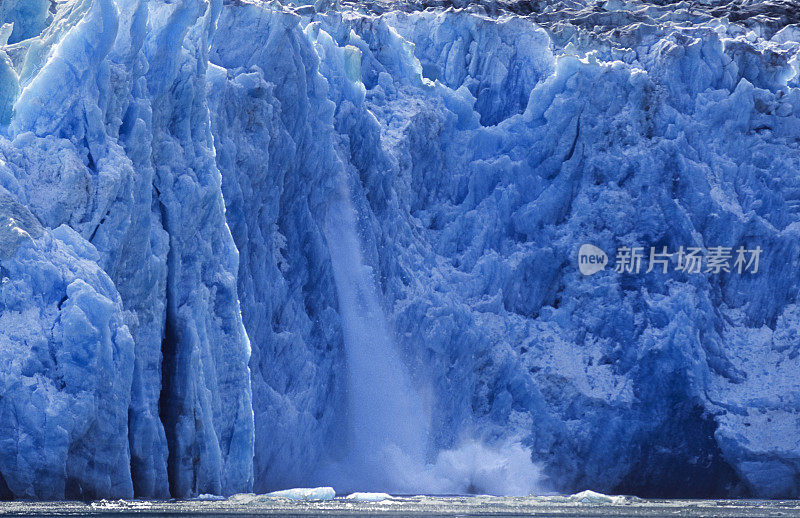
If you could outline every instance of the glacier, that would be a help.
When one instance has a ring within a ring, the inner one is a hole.
[[[738,2],[427,0],[368,1],[166,0],[5,0],[0,6],[0,499],[184,498],[332,486],[339,492],[528,494],[595,492],[660,497],[800,497],[800,116],[800,7],[769,0]],[[609,253],[620,247],[762,247],[758,274],[618,273],[609,268],[587,277],[578,272],[576,253],[587,242]]]

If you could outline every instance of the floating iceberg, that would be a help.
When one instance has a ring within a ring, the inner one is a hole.
[[[292,500],[332,500],[335,496],[335,492],[333,488],[329,487],[318,487],[316,488],[296,488],[272,492],[266,494],[265,496],[270,497],[286,498]]]
[[[282,490],[268,493],[261,495],[251,494],[238,494],[229,498],[229,501],[236,503],[253,503],[266,501],[276,498],[283,498],[291,500],[332,500],[335,496],[335,492],[333,488],[329,487],[319,487],[315,488],[297,488]]]
[[[630,500],[626,496],[607,495],[589,490],[584,490],[584,491],[571,495],[566,498],[570,501],[589,504],[614,504],[612,505],[624,504]]]

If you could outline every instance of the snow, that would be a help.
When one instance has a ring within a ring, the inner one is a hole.
[[[747,3],[735,17],[722,17],[726,3],[659,5],[638,1],[545,3],[466,2],[463,9],[423,9],[425,2],[296,5],[254,0],[70,0],[59,2],[9,0],[0,5],[0,367],[0,497],[51,499],[195,497],[332,485],[344,491],[522,495],[583,490],[651,496],[727,496],[796,497],[800,494],[800,397],[797,302],[799,278],[800,54],[796,14],[768,1]],[[609,255],[619,246],[762,246],[765,255],[757,275],[617,274],[611,265],[584,277],[574,259],[586,244]],[[595,502],[618,498],[586,492],[568,497]],[[329,487],[304,493],[334,497]]]

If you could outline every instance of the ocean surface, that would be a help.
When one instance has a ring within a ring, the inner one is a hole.
[[[355,502],[339,498],[327,501],[294,501],[283,499],[262,499],[250,502],[224,500],[220,501],[99,501],[90,503],[70,502],[14,502],[0,503],[0,516],[136,516],[145,515],[150,517],[183,516],[372,516],[554,516],[566,517],[589,516],[688,516],[755,517],[800,516],[800,500],[651,500],[626,498],[613,502],[576,502],[557,497],[436,497],[416,496],[395,498],[379,502]]]

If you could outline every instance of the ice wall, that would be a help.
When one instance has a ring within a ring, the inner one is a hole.
[[[402,399],[378,398],[383,406],[361,414],[353,408],[387,369],[418,395],[431,433],[403,449],[425,448],[423,466],[394,464],[394,477],[412,476],[420,492],[605,491],[664,496],[798,496],[798,450],[797,227],[800,114],[798,28],[766,1],[724,19],[717,1],[704,8],[610,1],[598,6],[575,2],[561,9],[488,3],[463,9],[419,11],[411,2],[347,7],[211,0],[70,0],[63,2],[3,2],[0,13],[0,357],[0,497],[54,498],[159,497],[332,485],[330,466],[350,465],[383,443],[369,438],[381,427],[392,443],[425,434],[389,426],[359,427],[373,414],[407,413]],[[764,250],[759,275],[578,273],[574,255],[584,242],[611,252],[619,246],[761,246]],[[360,347],[378,352],[374,363],[357,370],[352,353]],[[361,330],[374,320],[376,337],[370,344]]]
[[[283,86],[275,72],[302,58],[327,80],[326,98],[335,102],[332,132],[328,117],[311,119],[288,104],[274,107],[327,133],[338,159],[321,159],[309,176],[327,184],[324,190],[304,180],[303,193],[323,206],[332,199],[330,179],[348,170],[365,261],[374,271],[401,357],[432,410],[431,451],[458,450],[465,434],[490,442],[520,436],[556,488],[631,492],[646,495],[792,495],[798,457],[785,438],[795,410],[769,395],[776,385],[790,400],[798,389],[788,372],[796,367],[796,354],[774,351],[774,336],[783,337],[794,303],[794,255],[792,174],[798,159],[791,140],[796,128],[796,42],[769,30],[761,37],[742,26],[686,12],[636,6],[607,7],[602,19],[609,31],[597,35],[552,24],[546,32],[525,18],[510,16],[499,21],[466,12],[389,12],[381,16],[300,8],[230,6],[224,37],[212,44],[211,59],[235,75],[241,69]],[[621,245],[713,246],[718,241],[733,246],[766,243],[776,254],[759,277],[662,275],[581,277],[573,260],[579,245],[590,241],[610,251]],[[274,49],[254,59],[237,44],[246,25],[272,28],[256,47]],[[325,458],[346,429],[332,426],[322,442],[307,443],[307,458]],[[330,298],[329,257],[319,256],[322,285]],[[275,265],[304,260],[284,246]],[[315,60],[296,34],[302,27],[314,45]],[[312,384],[322,373],[316,370],[298,376]],[[323,409],[318,422],[342,411],[337,407]],[[778,177],[787,190],[761,187]],[[302,401],[296,389],[287,389],[287,400]],[[250,336],[272,354],[275,345]],[[653,26],[632,23],[652,15]],[[290,353],[275,359],[286,366]]]
[[[258,492],[307,485],[310,469],[319,463],[325,451],[340,451],[345,447],[346,405],[346,372],[336,290],[323,230],[326,200],[335,189],[337,174],[342,168],[331,138],[334,104],[327,99],[327,84],[318,71],[319,59],[302,31],[294,14],[247,5],[223,8],[212,48],[208,88],[212,111],[217,163],[223,174],[223,190],[229,224],[241,256],[238,283],[243,318],[253,347],[251,365],[256,436],[263,438],[255,446],[255,487]],[[252,47],[239,44],[250,39]]]
[[[25,299],[31,309],[15,317],[33,329],[54,319],[78,318],[70,334],[57,329],[38,334],[41,345],[53,357],[50,361],[3,326],[2,336],[15,347],[8,350],[10,365],[46,361],[41,366],[26,368],[6,378],[31,390],[2,394],[3,401],[40,411],[17,412],[28,417],[7,427],[2,439],[2,478],[13,496],[33,498],[82,498],[187,495],[199,493],[231,493],[252,487],[252,411],[248,368],[249,346],[241,320],[236,290],[237,252],[226,223],[205,98],[205,54],[221,4],[90,0],[58,3],[45,8],[45,27],[39,35],[3,47],[18,85],[10,121],[0,141],[4,172],[1,183],[16,203],[24,205],[46,230],[61,228],[86,265],[67,278],[37,281]],[[57,373],[75,364],[71,375],[87,386],[70,387]],[[3,262],[22,261],[34,276],[38,266],[11,253]],[[105,275],[76,287],[92,268]],[[89,287],[106,299],[110,302],[94,303]],[[15,315],[13,305],[3,308],[4,319]],[[84,392],[87,403],[71,402]],[[60,355],[78,358],[68,363],[59,360]],[[50,400],[56,405],[51,409],[39,402]],[[72,425],[59,425],[56,416]]]
[[[128,409],[133,371],[134,343],[126,324],[122,301],[111,279],[98,265],[98,251],[70,227],[62,225],[54,229],[45,229],[33,214],[4,189],[0,189],[0,345],[0,360],[4,368],[0,372],[0,496],[9,497],[52,499],[71,497],[97,498],[107,494],[132,495],[127,433]],[[2,164],[3,178],[9,177],[8,167]]]

